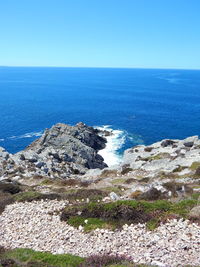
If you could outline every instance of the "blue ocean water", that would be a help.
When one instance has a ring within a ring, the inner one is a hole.
[[[200,133],[200,71],[190,70],[137,69],[115,69],[93,68],[34,68],[0,67],[0,145],[12,153],[22,150],[42,133],[44,129],[50,127],[59,121],[73,125],[80,121],[92,126],[100,126],[107,125],[111,128],[123,132],[123,145],[117,147],[118,152],[139,143],[149,144],[165,138],[183,138]]]

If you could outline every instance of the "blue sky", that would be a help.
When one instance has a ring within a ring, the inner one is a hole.
[[[60,66],[83,67],[116,67],[167,68],[200,69],[200,0],[194,0],[0,0],[0,65],[13,66]]]

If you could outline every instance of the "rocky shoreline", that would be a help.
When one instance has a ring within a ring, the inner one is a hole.
[[[163,140],[149,146],[140,145],[126,150],[121,163],[112,167],[108,167],[98,152],[106,147],[106,137],[112,133],[98,130],[81,123],[74,126],[59,123],[44,132],[41,138],[29,145],[26,149],[15,154],[11,154],[0,147],[0,246],[11,249],[20,247],[29,248],[40,251],[48,251],[55,254],[69,253],[84,257],[96,254],[106,254],[125,255],[138,264],[148,264],[148,266],[200,266],[200,141],[198,136],[189,137],[183,140]]]
[[[102,157],[98,153],[98,151],[106,147],[106,139],[102,136],[110,133],[103,133],[98,130],[80,123],[74,126],[58,123],[50,129],[45,130],[44,134],[37,140],[31,144],[25,149],[13,155],[8,153],[2,148],[0,148],[0,176],[8,178],[11,177],[29,177],[34,175],[43,176],[47,176],[51,178],[57,178],[57,177],[65,179],[74,174],[84,174],[89,169],[93,169],[97,168],[102,169],[107,166]]]

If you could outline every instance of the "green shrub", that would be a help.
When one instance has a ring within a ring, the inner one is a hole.
[[[82,262],[84,262],[84,259],[80,257],[71,255],[70,254],[56,255],[46,252],[37,252],[30,249],[25,249],[19,248],[21,249],[16,249],[9,251],[5,252],[4,257],[15,260],[19,265],[20,266],[30,266],[29,263],[32,263],[31,267],[32,266],[39,266],[64,267],[76,267]]]
[[[34,191],[29,191],[27,192],[23,192],[15,195],[14,198],[17,202],[21,202],[30,201],[37,200],[42,194],[38,192]]]
[[[125,167],[127,168],[123,168],[123,170],[121,172],[122,175],[124,175],[132,171],[133,171],[133,169],[129,167]]]
[[[101,190],[97,189],[88,189],[82,188],[84,189],[73,189],[66,192],[66,198],[70,200],[74,200],[78,199],[80,200],[88,198],[93,201],[101,200],[102,198],[107,196],[107,193]]]
[[[41,183],[41,185],[50,185],[54,184],[54,181],[51,179],[48,178],[44,179]]]
[[[195,171],[199,166],[200,168],[200,162],[193,162],[190,167],[190,169]]]
[[[153,218],[155,219],[150,219],[152,220],[148,221],[146,225],[148,230],[152,231],[158,227],[159,226],[159,222],[158,218]]]
[[[13,196],[10,196],[6,194],[0,194],[0,214],[3,212],[6,206],[13,203],[14,201]]]
[[[45,194],[35,191],[29,191],[25,192],[19,193],[15,195],[14,196],[14,200],[18,202],[28,202],[45,199],[53,200],[56,199],[61,199],[61,196],[57,194],[53,193]]]
[[[179,166],[172,171],[174,172],[180,172],[188,167],[184,166]]]
[[[84,223],[85,219],[88,219],[87,231],[97,228],[119,228],[125,223],[129,224],[134,223],[147,223],[147,228],[152,230],[159,225],[160,222],[164,221],[168,218],[174,217],[178,218],[182,217],[186,219],[189,212],[192,208],[198,204],[197,199],[187,199],[177,203],[173,203],[166,200],[159,200],[150,202],[146,201],[126,200],[120,200],[115,202],[105,203],[99,203],[91,202],[87,204],[77,206],[66,207],[63,211],[61,215],[61,220],[66,221],[71,224],[77,227],[82,224],[85,227]],[[81,216],[77,216],[78,212],[80,212]]]
[[[118,178],[113,180],[110,182],[113,184],[120,184],[125,182],[126,181],[122,178]]]
[[[181,216],[182,217],[186,218],[186,217],[188,213],[192,208],[198,204],[198,201],[194,199],[186,199],[172,205],[170,211]]]
[[[171,157],[170,156],[170,154],[168,153],[158,153],[160,154],[153,155],[144,159],[148,160],[146,161],[151,161],[163,159]]]
[[[197,193],[193,193],[191,197],[192,199],[197,200],[200,198],[200,193],[198,191]]]
[[[10,183],[0,182],[0,192],[5,193],[15,194],[20,192],[21,190],[19,186],[20,185],[15,184],[17,185]]]
[[[75,217],[71,217],[67,222],[69,224],[75,227],[83,226],[85,231],[87,232],[98,228],[105,228],[109,227],[107,223],[104,220],[96,218],[87,218],[87,219],[83,217],[77,216],[73,216]]]

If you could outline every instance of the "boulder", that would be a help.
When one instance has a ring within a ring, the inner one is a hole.
[[[172,140],[167,139],[167,140],[162,141],[161,146],[163,147],[172,146],[175,142]]]
[[[192,142],[185,142],[184,145],[185,147],[189,147],[189,148],[193,146],[194,144],[194,142],[190,141]]]
[[[137,199],[142,200],[152,201],[155,200],[162,199],[166,198],[166,194],[157,189],[153,187],[152,188],[145,192],[139,195],[138,195]]]
[[[41,168],[45,166],[46,165],[45,162],[38,162],[36,165],[37,168]]]
[[[110,195],[109,195],[111,200],[116,201],[120,199],[120,198],[115,192],[111,192]]]
[[[198,206],[196,206],[192,208],[189,214],[189,218],[191,219],[200,220],[200,205]]]

